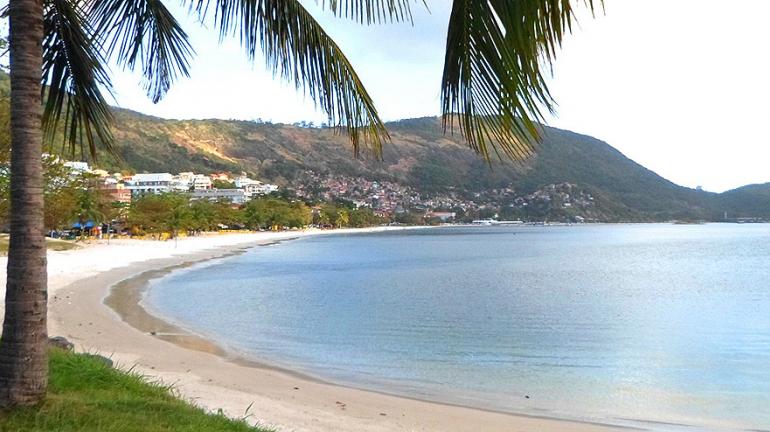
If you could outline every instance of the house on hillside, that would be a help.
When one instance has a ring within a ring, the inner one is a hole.
[[[213,180],[218,180],[228,182],[232,182],[232,180],[229,174],[222,172],[218,173],[213,173],[210,175],[210,179]]]
[[[276,191],[280,188],[276,185],[270,184],[266,184],[258,180],[256,180],[243,176],[236,178],[233,182],[236,188],[243,189],[248,197],[252,197],[258,195],[266,195]]]
[[[174,180],[174,176],[169,173],[150,173],[148,174],[135,174],[126,185],[131,192],[132,196],[140,196],[148,194],[168,193],[175,189],[173,184]]]
[[[212,188],[212,179],[208,176],[201,174],[196,174],[192,172],[182,172],[174,177],[176,187],[175,189],[179,191],[201,190],[210,189]]]
[[[205,190],[212,189],[213,185],[211,180],[213,179],[208,176],[201,174],[196,174],[192,180],[192,186],[193,190]]]

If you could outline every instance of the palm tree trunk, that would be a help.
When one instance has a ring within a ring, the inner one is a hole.
[[[47,385],[47,290],[46,257],[43,217],[43,199],[41,105],[40,93],[41,87],[43,23],[43,0],[9,0],[10,28],[11,122],[11,205],[5,312],[2,336],[0,340],[0,407],[37,404],[45,394]]]

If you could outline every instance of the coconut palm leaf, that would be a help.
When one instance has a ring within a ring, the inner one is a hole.
[[[367,25],[389,22],[410,21],[411,23],[412,17],[410,0],[321,0],[320,5],[323,9],[327,9],[333,12],[335,16],[342,17]]]
[[[167,92],[173,83],[180,75],[189,77],[189,64],[194,52],[187,35],[177,21],[160,0],[94,0],[91,5],[90,14],[98,35],[103,36],[108,58],[114,55],[118,64],[132,70],[138,65],[142,68],[143,84],[148,95],[154,102],[158,102]]]
[[[376,155],[381,156],[382,144],[390,138],[369,95],[350,63],[338,46],[304,7],[296,0],[189,0],[187,3],[203,22],[210,12],[214,10],[214,21],[222,37],[234,36],[239,38],[250,59],[254,60],[259,49],[267,61],[268,68],[288,81],[293,81],[298,89],[303,89],[327,115],[330,124],[346,131],[349,136],[356,156],[363,149],[372,150]]]
[[[48,0],[45,6],[43,52],[43,82],[48,85],[43,87],[43,124],[45,135],[50,142],[59,132],[63,132],[64,139],[63,146],[69,146],[70,153],[75,154],[78,147],[81,154],[89,153],[95,158],[97,139],[110,151],[112,139],[110,128],[112,117],[109,106],[102,92],[102,88],[111,94],[111,83],[105,68],[100,45],[92,36],[93,28],[89,25],[85,12],[77,2],[65,0]]]
[[[499,159],[505,157],[520,160],[531,155],[540,135],[539,124],[544,119],[542,109],[553,113],[554,103],[543,75],[543,67],[550,66],[565,34],[571,30],[574,19],[574,8],[569,0],[454,0],[447,37],[447,47],[442,84],[442,108],[444,127],[452,130],[456,125],[468,142],[471,148],[489,160],[493,152]],[[593,11],[595,3],[591,0],[582,2]]]

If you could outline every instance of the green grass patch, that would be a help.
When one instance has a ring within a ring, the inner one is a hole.
[[[99,360],[86,355],[69,353],[58,349],[51,349],[49,389],[46,400],[39,407],[15,409],[0,413],[0,432],[36,432],[40,431],[73,432],[93,431],[106,432],[155,432],[178,431],[201,432],[267,432],[267,430],[252,427],[242,420],[233,420],[218,414],[210,414],[174,396],[171,387],[151,382],[134,372],[125,372],[111,368]]]
[[[55,239],[46,238],[46,241],[48,250],[59,251],[69,250],[78,248],[78,246],[75,242]],[[8,248],[9,239],[7,235],[0,235],[0,254],[3,255],[7,254]]]

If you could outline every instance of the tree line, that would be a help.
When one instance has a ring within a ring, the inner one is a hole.
[[[378,216],[369,208],[349,208],[330,203],[315,205],[300,200],[274,196],[258,197],[239,206],[234,205],[228,200],[194,200],[186,193],[173,192],[158,194],[150,194],[134,198],[123,221],[125,227],[135,235],[167,233],[174,237],[181,233],[194,234],[201,232],[226,229],[269,230],[300,229],[315,225],[325,228],[360,228],[381,225],[390,221]]]
[[[85,227],[97,226],[134,235],[158,235],[165,233],[174,238],[181,233],[193,234],[205,231],[228,229],[275,230],[304,228],[313,225],[327,228],[366,227],[384,224],[390,220],[377,216],[370,208],[355,208],[349,203],[320,203],[306,202],[290,196],[271,195],[254,199],[240,206],[233,205],[229,200],[216,201],[193,199],[188,193],[174,192],[134,196],[130,204],[115,202],[107,191],[99,187],[101,179],[87,172],[75,172],[53,157],[45,157],[44,162],[44,224],[46,231],[60,231],[78,228],[82,236],[89,231]],[[9,172],[7,164],[0,164],[0,225],[6,226],[8,222],[9,204]]]
[[[301,229],[313,225],[325,228],[368,227],[388,223],[387,219],[379,217],[369,208],[348,208],[329,203],[316,205],[299,200],[273,196],[258,197],[239,206],[233,205],[229,200],[194,200],[186,193],[171,192],[160,194],[150,194],[135,198],[130,205],[122,224],[134,235],[169,233],[173,238],[181,233],[194,234],[201,232],[225,229],[268,230]]]

